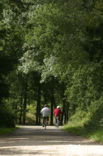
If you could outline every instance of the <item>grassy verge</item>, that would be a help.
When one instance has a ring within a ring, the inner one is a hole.
[[[17,129],[19,129],[17,127],[15,128],[0,128],[0,135],[2,135],[9,134],[13,132]]]
[[[74,122],[70,122],[62,128],[65,130],[71,132],[78,135],[83,136],[92,140],[103,144],[103,127],[99,127],[96,129],[89,130],[91,129],[87,130],[81,123],[77,122],[76,123]]]

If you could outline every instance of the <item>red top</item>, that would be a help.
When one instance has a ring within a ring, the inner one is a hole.
[[[56,117],[61,115],[59,114],[63,114],[62,113],[60,108],[56,108],[54,111],[55,118]]]

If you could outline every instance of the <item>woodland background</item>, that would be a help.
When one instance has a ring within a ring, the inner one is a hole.
[[[92,128],[103,125],[103,0],[57,0],[59,1],[51,0],[0,0],[0,127],[15,127],[15,124],[41,124],[41,118],[40,109],[47,103],[51,110],[50,123],[53,126],[53,111],[56,106],[60,105],[63,111],[62,118],[62,124],[64,124],[74,117],[81,120],[85,127]]]

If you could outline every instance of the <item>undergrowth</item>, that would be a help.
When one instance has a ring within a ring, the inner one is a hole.
[[[90,114],[83,111],[77,111],[70,119],[68,123],[62,128],[65,130],[71,132],[78,135],[83,136],[97,142],[102,143],[103,143],[103,126],[99,126],[99,125],[95,127],[87,127],[85,126],[89,119]]]

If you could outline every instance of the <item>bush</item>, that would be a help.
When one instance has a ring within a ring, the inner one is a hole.
[[[10,106],[9,106],[2,104],[0,107],[0,127],[11,127],[9,128],[14,127],[15,127],[15,115],[13,111]]]
[[[83,126],[88,119],[88,112],[81,110],[79,109],[81,108],[78,108],[75,113],[75,114],[70,117],[70,119],[69,124],[70,122],[73,123],[75,125],[80,125],[78,126],[82,125]]]
[[[34,102],[33,104],[29,105],[27,105],[27,109],[26,118],[26,124],[29,124],[34,125],[36,120],[36,116],[35,118],[36,112],[36,106]]]
[[[95,128],[99,126],[100,126],[100,124],[103,118],[103,97],[102,97],[97,100],[91,103],[91,107],[90,105],[89,110],[90,113],[88,122],[85,124],[85,127],[89,128],[93,129],[91,128]]]

